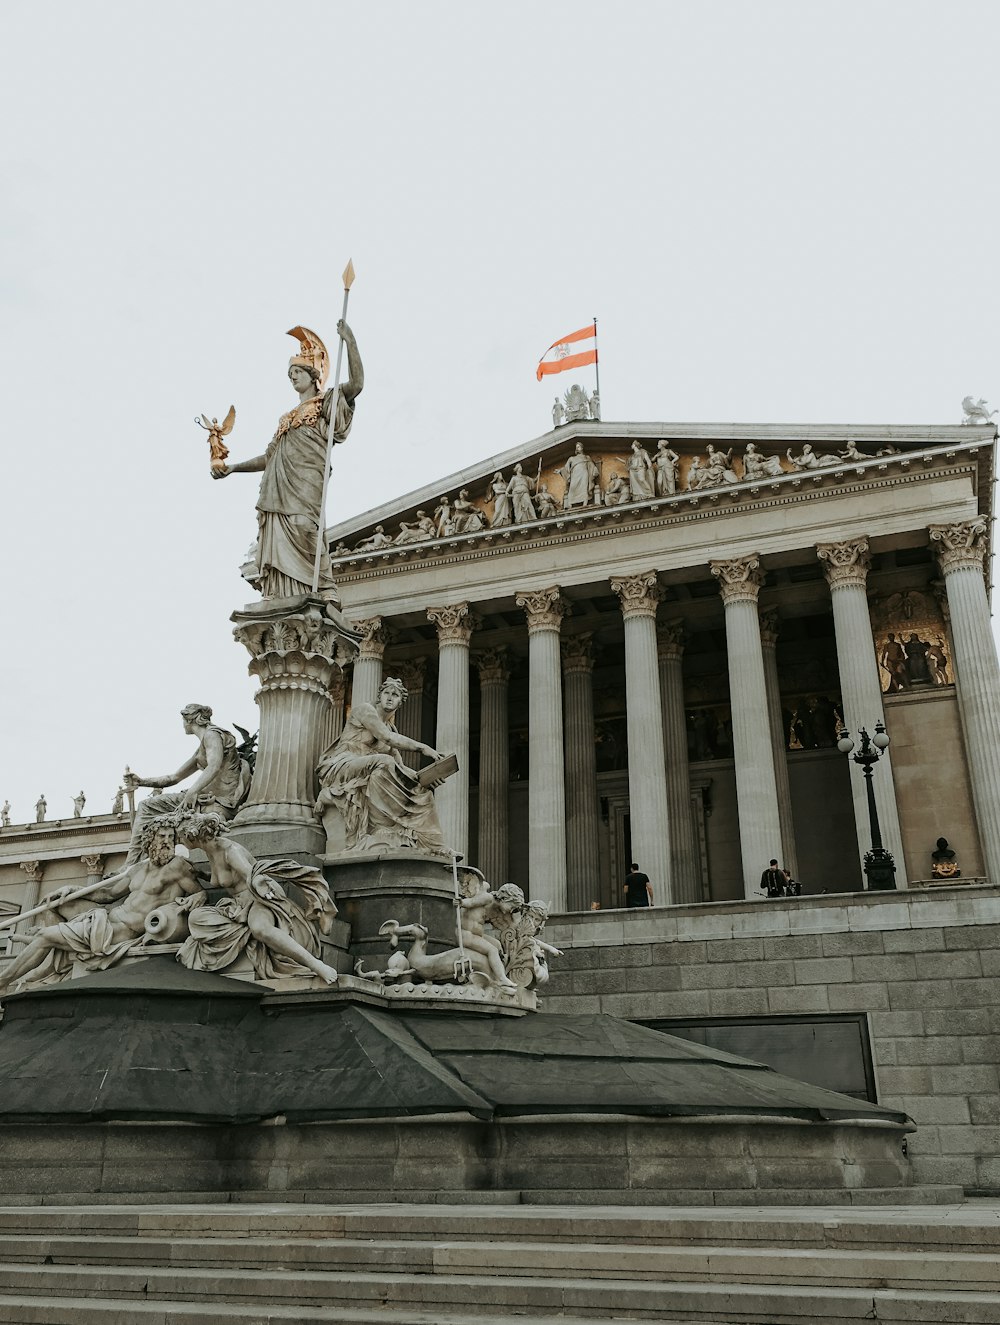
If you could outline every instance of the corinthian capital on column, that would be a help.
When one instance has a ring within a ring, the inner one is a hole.
[[[358,646],[358,655],[360,660],[381,662],[391,634],[380,616],[370,618],[355,620],[351,624],[362,636]]]
[[[88,877],[100,877],[103,869],[104,856],[99,854],[81,856],[81,862]]]
[[[765,575],[760,566],[759,555],[752,554],[746,557],[727,560],[713,561],[709,563],[711,573],[719,582],[720,593],[725,604],[744,602],[757,603],[760,589],[764,583]]]
[[[595,653],[592,633],[583,633],[562,638],[561,649],[562,668],[564,675],[575,673],[592,673],[595,660]]]
[[[658,624],[656,631],[658,660],[662,662],[682,659],[686,638],[685,624],[683,619],[678,618],[670,621]]]
[[[635,576],[621,577],[612,577],[610,583],[612,590],[619,598],[624,619],[643,617],[655,618],[658,605],[664,595],[659,585],[656,571],[652,570]]]
[[[987,522],[984,518],[978,517],[972,520],[953,524],[929,526],[928,532],[942,570],[945,575],[957,569],[974,569],[982,572],[989,547]]]
[[[470,609],[469,602],[463,602],[453,605],[426,609],[427,618],[437,627],[439,645],[454,644],[468,645],[474,630],[479,625],[479,619]]]
[[[492,648],[483,651],[477,655],[475,659],[478,669],[481,686],[495,685],[506,685],[510,677],[510,665],[508,651],[503,648]]]
[[[776,648],[779,635],[779,616],[777,610],[773,608],[760,612],[760,630],[762,647],[771,649]]]
[[[19,868],[26,874],[26,881],[30,884],[40,885],[44,870],[43,864],[37,860],[29,860],[20,863]]]
[[[342,705],[344,701],[346,692],[346,676],[341,666],[337,665],[333,668],[328,687],[328,691],[331,702],[335,705]]]
[[[423,690],[425,685],[427,662],[426,656],[398,661],[394,666],[394,670],[409,692],[419,692]]]
[[[538,632],[560,630],[562,618],[570,612],[570,606],[567,600],[562,597],[561,590],[557,585],[543,590],[521,592],[515,595],[515,605],[525,610],[529,635]]]
[[[818,544],[816,548],[817,555],[823,566],[824,573],[831,590],[850,586],[864,588],[871,563],[868,537],[864,537],[838,542]]]

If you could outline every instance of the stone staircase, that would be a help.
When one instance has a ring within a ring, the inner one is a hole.
[[[845,1325],[872,1321],[951,1325],[1000,1325],[1000,1202],[968,1202],[949,1206],[592,1209],[509,1205],[345,1205],[239,1204],[0,1207],[0,1321],[12,1325],[311,1325],[577,1325],[630,1320],[738,1325]]]

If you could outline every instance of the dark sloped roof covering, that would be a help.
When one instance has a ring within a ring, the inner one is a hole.
[[[283,1114],[289,1121],[414,1116],[457,1112],[483,1119],[538,1113],[692,1116],[717,1113],[792,1117],[814,1121],[865,1117],[902,1122],[906,1116],[783,1077],[766,1066],[605,1015],[531,1015],[517,1019],[435,1009],[424,1012],[385,1010],[349,1001],[266,1005],[260,990],[244,982],[184,970],[169,958],[151,958],[148,962],[10,998],[0,1033],[0,1121],[98,1121],[111,1119],[248,1122]]]

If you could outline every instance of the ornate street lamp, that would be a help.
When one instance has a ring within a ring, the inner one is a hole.
[[[865,779],[870,822],[871,848],[864,858],[864,870],[867,880],[868,890],[895,890],[895,862],[890,852],[883,847],[873,787],[872,772],[874,766],[891,742],[881,721],[877,721],[874,736],[870,736],[865,727],[860,729],[860,751],[852,756],[854,761],[863,768]],[[855,747],[849,733],[844,730],[838,742],[838,750],[850,756]]]

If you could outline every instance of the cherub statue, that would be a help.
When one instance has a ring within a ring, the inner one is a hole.
[[[962,425],[976,425],[989,424],[993,416],[997,414],[997,410],[988,411],[986,399],[981,398],[975,402],[971,396],[965,396],[962,401],[964,416],[962,420]]]
[[[214,416],[210,421],[204,414],[194,420],[197,424],[205,429],[209,434],[208,440],[210,448],[210,466],[212,471],[219,473],[226,468],[226,461],[230,452],[222,439],[231,432],[235,421],[235,407],[231,406],[222,424]]]
[[[493,982],[503,987],[514,987],[515,982],[509,978],[504,968],[500,942],[492,936],[485,933],[485,925],[496,905],[496,898],[488,882],[477,873],[470,870],[460,888],[463,895],[453,899],[458,912],[462,948],[470,952],[486,957]]]

